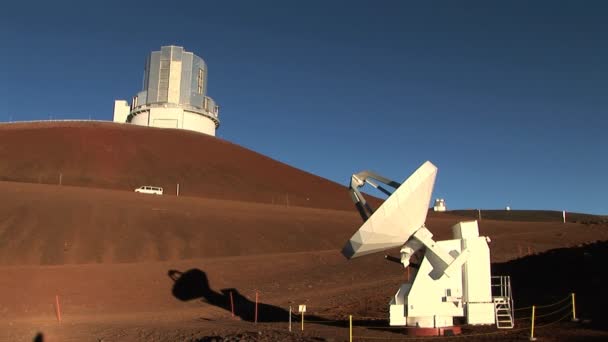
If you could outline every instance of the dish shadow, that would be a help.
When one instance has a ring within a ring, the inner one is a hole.
[[[205,272],[199,269],[191,269],[184,272],[176,270],[169,270],[168,275],[174,282],[172,289],[173,296],[181,301],[201,300],[201,301],[223,309],[229,312],[232,312],[231,297],[234,305],[234,314],[243,320],[250,322],[255,322],[255,302],[246,297],[237,288],[228,288],[220,289],[218,293],[210,287],[208,278]],[[287,322],[289,318],[289,311],[277,306],[264,303],[258,302],[258,313],[257,322]],[[318,323],[329,323],[329,321],[317,316],[311,315],[307,315],[308,321]],[[292,314],[292,319],[296,319],[300,316]]]

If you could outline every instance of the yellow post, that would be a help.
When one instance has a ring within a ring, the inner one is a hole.
[[[352,315],[349,315],[349,341],[352,342]]]
[[[573,322],[577,322],[578,320],[576,316],[576,312],[575,297],[575,293],[573,293],[571,294],[572,298],[572,316],[573,314],[572,320]]]
[[[535,306],[532,306],[531,324],[531,330],[530,341],[536,341],[536,339],[534,336],[534,332],[535,314]]]
[[[304,331],[304,312],[302,312],[301,315],[301,331]]]

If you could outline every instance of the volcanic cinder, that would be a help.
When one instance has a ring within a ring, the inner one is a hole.
[[[386,326],[388,299],[407,275],[399,265],[385,261],[383,255],[371,255],[347,262],[339,251],[361,223],[345,187],[220,139],[190,132],[132,126],[127,124],[66,122],[0,124],[0,310],[0,341],[31,341],[39,332],[49,341],[145,341],[204,340],[212,335],[251,340],[347,340],[349,331],[343,324],[348,314],[356,319],[355,335],[393,339],[401,336],[398,331],[365,328],[360,325]],[[583,245],[608,238],[607,224],[589,215],[583,223],[561,223],[561,213],[542,216],[530,211],[529,216],[543,219],[522,221],[488,217],[479,222],[481,233],[492,238],[490,247],[496,272],[513,275],[516,306],[548,302],[580,289],[580,317],[591,317],[597,322],[602,293],[592,280],[600,274],[597,260],[606,255],[602,244]],[[588,338],[606,339],[607,334],[601,330],[558,324],[537,333],[545,340]],[[450,225],[469,218],[467,212],[430,213],[426,224],[438,239],[450,238]],[[306,303],[310,321],[304,331],[287,332],[288,309]],[[163,186],[164,196],[141,195],[132,190],[142,185]],[[254,324],[256,290],[259,302],[258,324]],[[506,340],[521,337],[525,332],[495,337]],[[57,322],[56,300],[60,303],[61,323]],[[527,278],[526,269],[542,276]],[[173,194],[179,182],[180,196]],[[230,297],[236,312],[232,318]]]

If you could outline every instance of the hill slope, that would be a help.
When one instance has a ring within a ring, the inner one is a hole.
[[[189,197],[143,195],[131,192],[78,187],[8,182],[0,182],[0,265],[51,265],[97,263],[106,264],[140,262],[172,261],[205,257],[248,256],[267,254],[339,250],[362,223],[355,208],[347,211]],[[601,226],[547,222],[534,223],[482,220],[480,224],[481,233],[492,237],[492,256],[494,260],[508,260],[530,250],[537,251],[599,239],[608,239],[608,232]],[[451,238],[451,226],[462,219],[453,215],[430,214],[426,223],[438,240]]]
[[[167,194],[176,194],[176,183],[180,183],[180,195],[286,205],[351,210],[352,205],[343,186],[287,165],[221,139],[188,131],[150,128],[131,125],[97,122],[41,122],[35,123],[0,124],[0,180],[48,184],[59,184],[70,185],[118,189],[130,191],[142,185],[163,186]]]
[[[0,265],[42,265],[170,261],[203,257],[215,257],[327,250],[339,250],[361,224],[361,220],[355,208],[348,211],[300,207],[180,196],[158,196],[111,190],[79,187],[8,182],[0,182]],[[432,221],[441,233],[445,231],[455,222],[454,216]]]
[[[482,219],[498,220],[503,221],[541,222],[563,222],[563,214],[561,211],[539,210],[495,210],[481,209],[481,215]],[[575,213],[567,212],[566,217],[566,221],[569,222],[591,224],[597,224],[608,223],[608,217],[581,213]],[[477,210],[472,210],[455,210],[447,211],[446,214],[450,214],[465,217],[472,219],[477,219],[479,214]]]

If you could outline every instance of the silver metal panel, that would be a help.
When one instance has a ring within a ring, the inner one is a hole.
[[[137,94],[138,100],[138,104],[141,105],[146,104],[147,102],[147,93],[144,89],[144,91],[142,91]]]
[[[171,47],[169,46],[167,47],[162,47],[160,57],[159,77],[158,86],[158,102],[167,102],[168,100],[169,77],[171,58]]]
[[[204,108],[208,111],[212,113],[216,105],[215,101],[210,97],[207,96],[207,108]]]
[[[148,88],[149,75],[150,67],[150,61],[151,55],[149,55],[146,59],[144,70],[144,74],[142,86],[141,90],[147,90]],[[144,102],[139,102],[142,103],[146,103]]]
[[[152,51],[146,61],[143,80],[143,89],[138,95],[138,106],[168,103],[170,86],[177,92],[179,89],[178,98],[178,103],[171,104],[190,108],[203,110],[204,100],[207,93],[208,75],[208,70],[205,61],[191,52],[185,51],[183,47],[175,46],[162,46],[160,51]],[[181,63],[181,71],[179,77],[179,81],[175,81],[175,75],[171,75],[171,70],[179,70],[179,68],[171,68],[172,63]],[[203,80],[202,93],[198,93],[198,75],[199,69],[203,69]],[[208,103],[208,111],[213,114],[216,104],[211,99]],[[175,93],[171,93],[173,98],[175,97]]]
[[[192,65],[193,59],[193,54],[185,51],[182,54],[182,70],[180,92],[180,104],[185,105],[191,105],[191,97],[192,85],[193,69]]]
[[[159,69],[160,71],[160,59],[161,51],[156,51],[151,53],[150,57],[150,61],[149,65],[147,91],[148,94],[146,102],[147,104],[159,102],[158,97]]]
[[[207,86],[207,67],[203,59],[195,55],[193,56],[192,71],[191,83],[190,100],[190,104],[195,107],[199,108],[203,108],[203,103],[206,92]],[[203,70],[203,89],[202,94],[197,93],[198,83],[198,72],[199,68]]]
[[[182,59],[183,48],[181,47],[175,46],[171,46],[170,50],[171,52],[171,61],[181,61]]]

